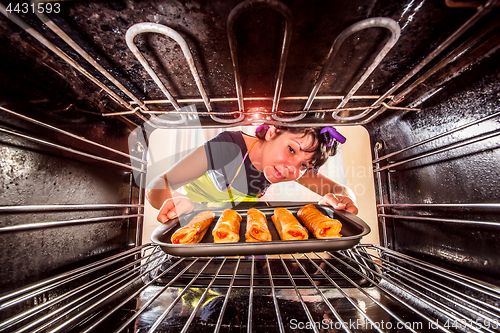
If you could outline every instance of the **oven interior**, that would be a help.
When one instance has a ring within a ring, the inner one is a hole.
[[[22,2],[2,0],[0,4],[0,143],[1,182],[0,223],[1,263],[0,332],[78,331],[175,332],[201,331],[234,332],[344,331],[389,332],[500,332],[500,249],[496,238],[500,230],[499,149],[500,26],[498,1],[274,1],[120,1]],[[167,255],[149,242],[142,242],[149,135],[157,129],[225,128],[263,123],[293,126],[362,126],[369,132],[380,245],[363,243],[347,251],[285,254],[276,256],[182,258]]]

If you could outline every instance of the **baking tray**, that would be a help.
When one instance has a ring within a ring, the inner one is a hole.
[[[215,212],[215,218],[201,242],[196,244],[171,244],[171,235],[182,226],[176,218],[169,224],[162,224],[155,229],[151,237],[152,242],[160,246],[165,253],[176,256],[189,257],[226,256],[302,253],[343,250],[351,248],[358,244],[363,236],[367,235],[372,229],[361,219],[355,215],[344,211],[335,210],[328,206],[314,205],[328,217],[337,219],[342,223],[341,238],[325,239],[316,239],[309,231],[309,239],[297,241],[281,241],[271,218],[277,206],[257,208],[266,215],[270,232],[272,236],[272,241],[246,243],[245,238],[247,209],[235,209],[242,217],[240,232],[240,243],[213,243],[212,230],[224,209],[206,209]],[[305,205],[286,206],[281,206],[291,211],[295,217],[298,210]],[[184,221],[189,221],[201,211],[197,210],[183,216]]]

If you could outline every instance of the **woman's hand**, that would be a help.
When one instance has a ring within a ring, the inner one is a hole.
[[[163,205],[161,207],[157,216],[157,220],[161,223],[165,223],[172,219],[176,218],[183,214],[190,213],[194,208],[194,204],[187,196],[175,191],[171,191],[172,197],[164,201]]]
[[[155,177],[148,185],[145,192],[146,198],[152,207],[159,210],[157,219],[160,223],[164,223],[181,215],[193,211],[194,205],[192,201],[184,195],[174,190],[186,184],[187,184],[203,175],[207,170],[207,157],[205,151],[204,145],[201,145],[175,164],[167,171]]]
[[[356,215],[358,212],[358,208],[356,202],[356,197],[353,191],[348,187],[338,183],[320,173],[315,174],[311,169],[296,181],[314,192],[322,196],[318,204],[323,205],[328,205],[340,210],[345,210]]]
[[[333,193],[328,193],[322,197],[318,203],[320,205],[328,205],[340,210],[345,210],[351,213],[356,214],[358,213],[358,208],[356,203],[353,199],[348,196],[336,195]]]

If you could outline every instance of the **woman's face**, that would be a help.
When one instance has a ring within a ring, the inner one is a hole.
[[[270,127],[266,135],[266,143],[263,149],[262,164],[264,174],[268,181],[275,183],[290,181],[300,178],[312,165],[310,161],[314,153],[303,152],[304,149],[310,150],[313,139],[310,135],[304,136],[301,134],[295,134],[288,132],[283,132],[278,135],[274,127]]]

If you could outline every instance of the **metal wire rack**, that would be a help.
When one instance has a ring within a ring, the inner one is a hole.
[[[129,331],[164,332],[211,331],[271,332],[304,331],[386,332],[391,331],[426,332],[431,331],[500,332],[500,288],[383,247],[362,245],[348,251],[244,258],[171,258],[149,244],[136,247],[0,296],[0,332]],[[125,218],[136,218],[139,226],[143,215],[143,184],[141,180],[138,204],[1,206],[0,213],[35,212],[62,210],[100,210],[137,209],[137,214],[106,216],[83,219],[1,226],[0,233],[4,233]],[[372,106],[359,108],[342,108],[343,111],[376,111],[371,114],[359,114],[357,119],[342,119],[347,123],[357,124],[371,121],[387,108],[394,108],[422,79],[418,80],[396,96],[391,95],[490,10],[499,1],[488,1],[487,6],[480,6],[477,13],[389,91],[382,96],[352,96],[352,99],[376,99]],[[104,163],[145,174],[145,159],[115,150],[1,107],[2,112],[140,163],[139,167],[27,135],[15,130],[0,128],[3,133]],[[116,94],[20,19],[10,15],[16,23],[106,91],[127,110],[122,115],[133,113],[145,120],[151,111],[146,107],[156,102],[138,100],[115,79],[105,76],[134,102],[128,102]],[[498,135],[498,131],[435,151],[380,166],[381,162],[415,147],[498,116],[499,112],[396,152],[379,157],[376,150],[374,164],[376,177],[401,165]],[[498,209],[499,203],[439,204],[403,204],[380,202],[380,219],[390,218],[450,222],[450,219],[384,214],[384,208],[447,207],[484,207]],[[279,81],[273,102],[291,99],[309,100],[307,96],[279,96]],[[212,98],[208,101],[232,102],[251,99],[239,95],[231,98]],[[463,50],[458,50],[420,78],[425,78]],[[345,96],[315,96],[314,99],[346,100]],[[205,99],[178,99],[178,103],[202,103]],[[453,219],[461,223],[499,223]],[[339,109],[307,111],[338,113]],[[288,111],[289,115],[303,115],[301,111]],[[216,113],[225,116],[241,114],[241,110],[230,114]],[[135,245],[140,244],[138,226]],[[390,97],[391,102],[382,102]]]
[[[496,108],[492,114],[480,118],[450,129],[404,148],[379,157],[379,151],[382,147],[382,143],[377,143],[374,148],[373,155],[375,158],[372,162],[374,167],[373,171],[375,177],[377,189],[380,195],[383,192],[382,187],[382,173],[396,172],[402,166],[413,163],[418,163],[420,160],[442,154],[465,147],[491,140],[497,140],[500,133],[497,127],[493,131],[479,132],[474,132],[473,135],[467,135],[463,140],[450,139],[451,136],[455,134],[469,130],[472,127],[490,121],[498,121],[499,112]],[[399,219],[404,219],[419,222],[431,221],[436,222],[451,222],[470,225],[499,226],[499,221],[475,220],[460,218],[441,218],[426,216],[411,215],[398,213],[389,214],[384,210],[389,209],[397,210],[402,209],[408,210],[421,208],[434,209],[444,208],[459,209],[485,209],[497,211],[500,207],[500,203],[466,203],[454,204],[450,203],[446,204],[442,203],[406,203],[384,202],[383,196],[380,196],[380,201],[377,206],[379,209],[378,216],[384,226],[382,229],[383,237],[383,245],[388,247],[389,241],[386,232],[386,218]],[[398,160],[394,160],[401,156],[432,143],[435,143],[444,138],[450,140],[448,144],[438,143],[441,148],[422,152],[414,153],[411,157],[406,156]],[[381,163],[385,163],[382,167]]]
[[[234,70],[236,97],[225,98],[209,97],[202,84],[187,43],[176,31],[169,27],[150,23],[140,23],[130,28],[126,43],[167,99],[162,101],[141,101],[129,91],[71,38],[52,20],[43,13],[36,13],[39,19],[68,45],[87,61],[121,91],[121,97],[102,82],[87,71],[79,64],[35,30],[15,14],[7,14],[5,7],[0,3],[0,12],[81,73],[109,95],[119,105],[126,108],[126,111],[103,114],[103,116],[120,116],[132,123],[125,115],[136,115],[144,121],[148,120],[151,114],[170,113],[180,115],[180,119],[171,122],[170,126],[184,122],[186,114],[181,109],[180,100],[176,100],[168,91],[134,44],[133,39],[138,33],[149,32],[160,33],[174,39],[181,47],[202,98],[196,99],[197,103],[203,102],[207,111],[198,111],[197,115],[209,115],[217,124],[234,124],[243,122],[246,113],[241,84],[239,77],[239,68],[236,41],[234,37],[233,24],[243,11],[256,7],[269,7],[277,11],[284,17],[286,24],[286,32],[283,38],[283,43],[271,112],[261,115],[263,119],[267,117],[269,122],[293,122],[304,118],[307,113],[331,113],[334,122],[341,124],[367,124],[388,109],[395,110],[419,110],[412,106],[404,107],[398,106],[408,94],[439,69],[449,63],[467,47],[460,48],[425,73],[411,85],[394,96],[395,93],[427,65],[493,9],[498,4],[497,0],[488,1],[484,6],[478,3],[477,12],[418,64],[404,77],[381,96],[355,96],[354,94],[397,42],[400,32],[399,26],[395,21],[385,18],[372,18],[358,22],[347,28],[339,35],[332,46],[321,72],[309,96],[292,96],[280,97],[293,23],[293,18],[289,9],[278,1],[247,0],[234,8],[228,18],[228,38]],[[361,77],[345,96],[316,96],[323,82],[324,77],[337,52],[346,38],[358,31],[379,26],[388,29],[392,35]],[[279,102],[289,97],[308,100],[302,110],[279,110]],[[310,110],[313,100],[322,99],[341,100],[336,109]],[[238,111],[220,112],[212,110],[211,101],[224,102],[238,101]],[[369,106],[348,108],[344,107],[350,99],[361,99],[377,99]],[[147,105],[152,103],[172,105],[175,110],[167,111],[150,110]],[[270,100],[268,96],[253,99],[262,100]],[[125,96],[131,98],[130,102],[124,100]],[[347,116],[339,114],[347,111]],[[43,0],[35,1],[43,4]],[[351,115],[351,111],[358,114]]]
[[[435,330],[445,332],[467,331],[482,332],[499,332],[500,288],[453,272],[383,247],[362,244],[348,251],[254,257],[181,258],[168,256],[150,243],[53,277],[0,297],[0,310],[3,320],[0,324],[0,331],[19,332],[113,331],[166,332],[211,331],[278,332],[311,330],[315,332],[337,331],[354,332],[426,332]]]

